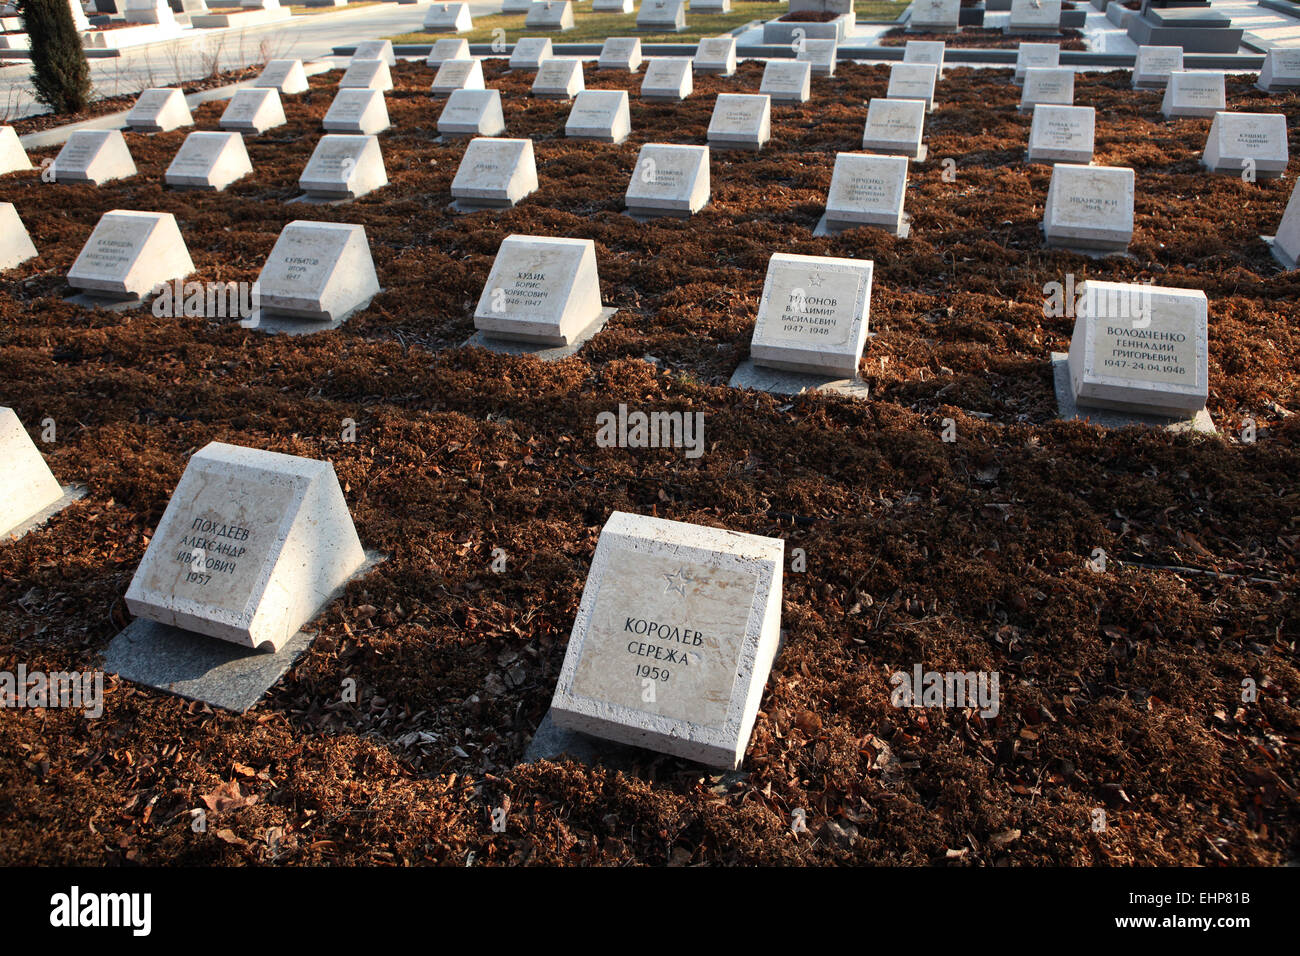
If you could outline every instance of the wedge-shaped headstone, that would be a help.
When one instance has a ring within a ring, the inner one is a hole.
[[[193,119],[182,90],[174,88],[154,88],[143,91],[127,115],[125,122],[129,129],[144,132],[164,132],[193,125]]]
[[[71,133],[52,164],[54,182],[88,182],[98,186],[108,181],[127,178],[135,175],[137,171],[121,131],[117,130],[98,131],[84,130]]]
[[[646,67],[640,90],[640,97],[645,100],[678,101],[683,100],[693,93],[692,61],[688,58],[676,57],[654,57],[646,60]]]
[[[1135,175],[1131,168],[1080,165],[1059,163],[1054,166],[1045,206],[1043,229],[1049,245],[1085,250],[1124,251],[1133,235]]]
[[[1077,405],[1172,417],[1189,417],[1204,408],[1208,393],[1207,300],[1202,291],[1145,285],[1094,281],[1090,279],[1080,285],[1068,361],[1071,384]]]
[[[1171,72],[1183,70],[1183,48],[1179,46],[1140,46],[1136,54],[1132,80],[1133,88],[1163,89],[1167,83]]]
[[[946,46],[945,41],[930,41],[910,40],[905,43],[903,62],[908,63],[930,64],[936,67],[938,79],[942,79]]]
[[[286,225],[280,234],[257,279],[258,304],[263,313],[323,322],[339,321],[355,310],[364,307],[380,290],[364,228],[360,225],[295,220]]]
[[[1166,118],[1187,117],[1199,117],[1210,118],[1226,109],[1225,73],[1214,71],[1171,71],[1162,102],[1161,111]]]
[[[357,88],[368,88],[386,92],[391,91],[394,87],[388,63],[380,59],[364,60],[353,59],[340,81],[338,89]]]
[[[705,146],[694,146],[659,144],[646,144],[641,147],[625,197],[626,205],[630,214],[649,217],[687,217],[702,209],[708,201],[710,193],[709,148]]]
[[[1017,83],[1022,82],[1025,70],[1032,67],[1053,68],[1060,66],[1060,45],[1056,43],[1039,43],[1021,42],[1018,47],[1014,78]]]
[[[133,615],[248,647],[279,650],[322,610],[324,601],[365,563],[365,556],[331,463],[212,441],[191,458],[165,510],[126,594],[126,606]]]
[[[880,227],[898,236],[906,235],[909,230],[904,211],[908,164],[907,157],[850,153],[837,153],[826,205],[826,227],[832,232],[867,225]]]
[[[570,345],[591,327],[605,318],[600,292],[593,240],[512,235],[502,241],[474,315],[475,328],[490,337],[554,346]]]
[[[435,40],[425,64],[435,69],[448,60],[461,59],[470,59],[472,55],[467,40],[457,37]]]
[[[220,129],[258,134],[286,123],[286,117],[277,91],[272,88],[246,88],[235,92],[219,121]]]
[[[1025,73],[1019,110],[1032,110],[1036,105],[1072,105],[1074,96],[1074,70],[1067,68],[1028,68]]]
[[[372,135],[325,134],[318,143],[299,180],[299,186],[311,199],[328,200],[355,199],[383,186],[388,182],[378,139]]]
[[[1203,164],[1212,172],[1242,175],[1244,169],[1261,178],[1275,178],[1285,174],[1289,159],[1286,115],[1279,113],[1257,113],[1219,112],[1214,115],[1203,156]]]
[[[0,203],[0,271],[11,269],[35,257],[38,253],[13,203]]]
[[[634,12],[634,0],[593,0],[592,8],[592,12],[597,13],[612,13],[629,14]]]
[[[561,728],[677,756],[728,770],[741,766],[779,642],[784,551],[782,540],[614,511],[600,535],[551,705],[551,719]]]
[[[468,144],[451,186],[451,197],[464,208],[509,208],[536,190],[538,183],[532,139],[476,138]]]
[[[1008,22],[1005,32],[1013,34],[1059,34],[1062,7],[1061,0],[1011,0]]]
[[[435,75],[430,91],[432,96],[446,96],[455,90],[483,90],[485,86],[481,60],[475,58],[462,60],[448,60],[443,62]]]
[[[960,0],[915,0],[911,5],[911,12],[908,24],[909,29],[919,32],[958,32],[960,16]]]
[[[436,3],[431,5],[426,14],[423,23],[423,32],[444,32],[459,33],[472,31],[473,25],[468,3]]]
[[[1095,111],[1094,107],[1043,105],[1034,107],[1027,155],[1030,162],[1085,164],[1091,163],[1094,149]]]
[[[275,59],[268,62],[253,85],[256,87],[276,89],[281,95],[295,95],[309,90],[309,84],[302,61],[298,59]]]
[[[503,0],[502,7],[502,12],[508,14],[527,13],[535,0]]]
[[[241,135],[235,132],[196,131],[189,134],[166,171],[164,179],[167,186],[221,191],[232,183],[254,172]]]
[[[384,94],[377,89],[355,88],[338,90],[322,121],[322,126],[328,132],[372,136],[389,129],[390,123]]]
[[[751,346],[751,357],[755,364],[789,371],[855,378],[867,337],[873,269],[872,261],[775,253],[770,259]]]
[[[553,43],[550,37],[524,37],[515,42],[509,61],[510,70],[537,70],[543,62],[554,57]]]
[[[630,115],[628,95],[624,90],[586,90],[577,94],[566,122],[565,133],[568,138],[588,139],[612,143],[622,143],[630,133]]]
[[[68,273],[68,284],[78,290],[108,298],[143,298],[157,285],[185,278],[194,272],[194,267],[173,214],[165,213],[112,210],[102,216]]]
[[[505,130],[505,126],[500,91],[486,90],[456,90],[451,93],[437,121],[437,129],[441,135],[455,137],[476,136],[491,137],[500,136]]]
[[[562,31],[572,29],[574,25],[573,4],[568,0],[538,0],[530,5],[525,20],[525,28]]]
[[[927,111],[933,111],[935,85],[937,78],[937,67],[932,64],[894,63],[891,68],[886,98],[920,100],[924,103]]]
[[[637,14],[636,25],[638,29],[656,32],[682,32],[685,28],[685,0],[643,0]]]
[[[640,38],[612,37],[604,41],[597,63],[597,69],[637,72],[640,68],[643,61]]]
[[[701,37],[693,61],[693,69],[697,72],[731,77],[737,70],[736,40],[734,36]]]
[[[63,496],[64,492],[13,409],[0,406],[0,455],[5,463],[0,472],[0,539],[6,538],[15,530],[57,503]]]
[[[396,66],[397,62],[391,40],[372,40],[356,44],[351,60],[383,59],[390,67]]]
[[[1268,91],[1277,91],[1300,87],[1300,49],[1295,48],[1285,49],[1276,47],[1268,52],[1256,85],[1261,89]]]
[[[925,118],[925,104],[923,100],[874,98],[869,103],[862,143],[863,149],[878,153],[905,156],[916,161],[923,161],[928,154],[928,148],[922,144]]]
[[[811,63],[814,74],[820,76],[832,76],[835,71],[838,49],[838,41],[834,38],[806,38],[800,43],[796,56],[796,60]]]
[[[717,96],[707,134],[709,146],[719,148],[758,150],[770,139],[770,97],[760,94],[724,94]]]
[[[540,65],[531,88],[532,95],[542,98],[571,99],[585,88],[582,61],[575,57],[553,57]]]
[[[1300,267],[1300,184],[1293,189],[1275,236],[1270,244],[1274,256],[1290,271]]]
[[[0,176],[11,172],[31,170],[33,167],[24,149],[14,128],[10,126],[0,126]]]
[[[759,92],[770,97],[774,102],[806,102],[810,97],[812,64],[805,61],[770,59],[765,64]]]

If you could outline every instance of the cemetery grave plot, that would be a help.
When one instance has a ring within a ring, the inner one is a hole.
[[[891,29],[882,34],[879,43],[883,46],[903,46],[909,41],[943,41],[950,48],[1001,49],[1016,49],[1021,41],[1033,41],[1041,38],[1006,35],[999,29],[980,28],[963,26],[960,33],[921,32],[909,32],[903,27]],[[1081,31],[1073,29],[1063,29],[1059,38],[1053,34],[1049,42],[1058,42],[1063,50],[1086,50],[1086,45]]]
[[[909,167],[909,240],[868,228],[815,240],[837,151],[858,151],[869,98],[885,95],[889,66],[843,65],[802,104],[772,104],[772,137],[761,152],[713,154],[710,203],[688,220],[635,221],[622,214],[623,194],[643,143],[703,144],[717,92],[756,92],[763,64],[742,62],[735,78],[695,77],[695,95],[678,105],[631,100],[631,136],[620,146],[564,138],[570,103],[529,97],[532,76],[488,61],[484,77],[502,96],[507,136],[534,139],[540,187],[513,209],[456,216],[445,208],[466,140],[433,143],[442,102],[428,97],[429,67],[399,64],[381,145],[390,183],[350,203],[310,207],[312,219],[364,225],[383,292],[337,331],[289,339],[195,318],[85,311],[64,302],[65,274],[100,216],[112,208],[174,213],[201,281],[253,281],[286,222],[340,72],[312,78],[310,94],[283,97],[287,123],[246,141],[254,172],[218,193],[172,193],[161,179],[187,131],[127,137],[139,174],[98,187],[42,183],[30,172],[0,179],[0,199],[16,203],[41,257],[1,280],[0,379],[22,386],[5,398],[32,434],[51,416],[59,441],[38,445],[58,480],[90,489],[43,530],[0,547],[0,661],[50,669],[89,668],[129,617],[123,597],[190,454],[215,440],[333,462],[362,543],[390,557],[318,617],[316,642],[253,712],[240,717],[110,679],[104,719],[63,710],[7,712],[0,726],[3,863],[454,863],[521,863],[1282,864],[1298,843],[1295,668],[1300,346],[1294,326],[1300,275],[1282,273],[1257,235],[1275,228],[1297,175],[1248,185],[1199,165],[1210,120],[1162,121],[1157,93],[1131,91],[1126,71],[1078,76],[1074,102],[1097,108],[1095,162],[1137,170],[1133,257],[1095,260],[1044,248],[1039,228],[1052,167],[1023,162],[1029,123],[1008,70],[947,69],[925,129],[931,159]],[[645,751],[621,768],[518,761],[549,706],[599,532],[615,509],[780,538],[807,557],[804,571],[784,570],[784,632],[741,772],[727,775]],[[1056,420],[1049,353],[1067,350],[1074,319],[1043,316],[1043,287],[1067,274],[1204,290],[1209,298],[1210,412],[1225,438],[1208,441],[1151,430],[1106,431]],[[748,350],[769,257],[777,252],[874,260],[865,402],[826,396],[782,398],[725,387]],[[512,234],[594,239],[603,301],[620,311],[575,357],[553,364],[461,347],[501,240]],[[998,670],[1000,715],[894,708],[889,675],[918,661],[933,670]],[[704,412],[706,452],[596,447],[596,415],[619,407]],[[1300,95],[1264,95],[1248,76],[1227,78],[1231,108],[1300,118]],[[636,90],[626,75],[588,71],[589,88]],[[223,102],[195,108],[196,129],[216,130]],[[491,832],[490,812],[510,798],[507,832]],[[1255,444],[1234,440],[1246,414],[1258,423]],[[790,834],[792,809],[805,808],[810,834]],[[1260,682],[1259,703],[1240,702],[1242,678]],[[207,810],[208,834],[190,831],[190,809]],[[1096,547],[1111,559],[1104,574],[1086,567]],[[357,681],[356,703],[339,702],[344,678]],[[1113,824],[1102,834],[1089,828],[1099,807]],[[341,441],[342,419],[356,420],[356,442]],[[942,158],[955,159],[956,182],[941,179]]]

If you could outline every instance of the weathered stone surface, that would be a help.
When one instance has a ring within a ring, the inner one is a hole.
[[[680,57],[653,57],[647,60],[645,72],[640,89],[640,98],[647,100],[657,100],[678,101],[683,100],[693,92],[692,60],[688,58]]]
[[[459,137],[471,136],[496,137],[506,132],[500,92],[496,90],[462,90],[451,92],[436,125],[442,136]]]
[[[1289,159],[1287,122],[1286,115],[1279,113],[1259,113],[1219,112],[1214,115],[1201,162],[1211,171],[1239,176],[1247,169],[1259,178],[1275,178],[1285,174]]]
[[[503,240],[473,317],[476,329],[488,336],[555,346],[568,345],[591,326],[607,317],[601,301],[594,242],[587,239],[577,239],[513,235]]]
[[[649,217],[664,216],[686,217],[699,211],[708,202],[710,191],[709,150],[707,146],[694,146],[659,144],[644,144],[641,149],[625,197],[629,214]]]
[[[338,90],[322,121],[322,125],[326,132],[366,136],[373,136],[388,129],[390,125],[384,94],[377,89],[356,88]]]
[[[241,135],[235,132],[197,131],[189,134],[166,171],[164,179],[168,186],[219,191],[254,171]]]
[[[187,277],[195,270],[173,214],[165,213],[113,210],[102,216],[68,273],[68,284],[78,290],[110,298],[142,298],[150,293],[156,285]]]
[[[1161,108],[1162,113],[1166,118],[1185,117],[1213,117],[1215,113],[1226,110],[1225,74],[1215,71],[1194,71],[1182,70],[1170,72]]]
[[[1094,107],[1041,105],[1034,108],[1029,139],[1028,158],[1030,162],[1086,164],[1091,162],[1094,150],[1095,112]]]
[[[166,132],[179,128],[193,125],[193,119],[182,90],[174,88],[155,88],[142,91],[124,121],[129,129],[142,132]]]
[[[380,289],[364,228],[360,225],[296,220],[284,226],[259,275],[256,284],[259,308],[269,316],[285,316],[314,323],[335,323],[367,304]]]
[[[837,153],[826,205],[826,226],[833,231],[867,225],[878,226],[898,236],[905,231],[904,201],[907,181],[908,158],[901,156]]]
[[[277,90],[269,88],[248,88],[237,91],[220,118],[218,126],[223,130],[246,132],[258,134],[286,123],[286,117]]]
[[[0,470],[0,547],[16,529],[60,500],[65,493],[13,409],[0,406],[0,454],[3,458],[4,468]],[[14,208],[9,204],[4,204],[0,210]]]
[[[388,181],[378,140],[375,136],[339,134],[325,134],[318,142],[308,163],[299,179],[299,186],[309,198],[330,201],[354,199],[387,185]]]
[[[770,99],[767,95],[718,93],[707,134],[710,147],[758,150],[770,139]]]
[[[630,116],[628,94],[621,90],[586,90],[577,94],[566,122],[565,135],[570,138],[589,139],[611,143],[622,143],[630,134]]]
[[[468,144],[452,183],[450,192],[454,200],[467,208],[509,208],[536,190],[538,183],[532,139],[476,138]]]
[[[1059,163],[1054,166],[1045,207],[1043,230],[1049,245],[1078,249],[1106,251],[1124,251],[1133,234],[1135,177],[1132,168],[1078,165]]]

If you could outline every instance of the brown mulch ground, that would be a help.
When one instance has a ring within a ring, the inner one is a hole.
[[[564,140],[566,104],[527,97],[531,75],[487,64],[489,82],[503,91],[509,135],[534,137],[541,189],[511,211],[455,217],[445,207],[463,143],[433,144],[439,104],[425,96],[432,70],[404,63],[389,104],[397,127],[381,136],[390,185],[349,205],[289,206],[339,73],[313,78],[311,94],[285,99],[290,125],[248,141],[256,175],[218,195],[164,190],[160,178],[186,133],[127,136],[141,174],[96,190],[17,173],[0,181],[0,199],[16,203],[42,255],[0,280],[0,395],[33,431],[53,417],[59,441],[42,447],[57,477],[89,485],[90,496],[22,540],[0,546],[0,668],[88,669],[128,619],[122,597],[189,454],[213,439],[333,460],[364,544],[392,557],[317,619],[320,635],[294,670],[247,716],[230,715],[111,679],[103,719],[54,710],[0,714],[0,863],[450,863],[529,863],[1282,864],[1297,848],[1297,558],[1300,554],[1298,273],[1283,274],[1257,236],[1274,230],[1296,177],[1250,185],[1197,168],[1209,121],[1160,122],[1157,94],[1130,91],[1128,72],[1080,74],[1075,102],[1098,107],[1098,163],[1134,166],[1139,178],[1132,257],[1098,261],[1043,248],[1038,228],[1051,168],[1022,163],[1028,126],[1007,70],[949,69],[928,131],[932,162],[912,167],[908,241],[868,229],[814,240],[836,152],[859,148],[867,99],[885,94],[888,66],[842,65],[806,105],[774,108],[772,143],[759,154],[714,154],[711,204],[692,220],[636,224],[619,211],[641,142],[703,143],[714,92],[757,90],[763,65],[745,62],[733,79],[700,77],[684,105],[632,103],[633,138],[622,147]],[[599,529],[615,508],[780,537],[807,553],[807,571],[785,574],[786,633],[741,774],[724,776],[649,753],[627,772],[564,763],[515,766],[548,706]],[[116,207],[174,212],[202,280],[253,280],[284,223],[302,217],[365,223],[385,293],[338,332],[286,340],[200,319],[89,312],[63,303],[64,275],[101,213]],[[1066,350],[1073,321],[1042,316],[1043,286],[1069,273],[1205,289],[1210,301],[1210,412],[1226,437],[1209,440],[1056,421],[1048,352]],[[776,250],[875,259],[866,402],[813,396],[790,400],[728,389],[727,378],[746,354],[768,257]],[[498,243],[512,233],[594,238],[605,301],[621,311],[577,356],[555,365],[460,348]],[[596,448],[596,415],[619,405],[704,411],[707,454]],[[892,708],[888,675],[919,662],[927,669],[999,671],[1000,715]],[[1300,96],[1268,96],[1229,76],[1232,108],[1282,110],[1299,130]],[[589,86],[627,86],[627,74],[588,73]],[[223,103],[197,109],[199,127],[215,128]],[[1259,422],[1258,442],[1235,439],[1245,415]],[[509,799],[507,831],[493,833],[490,813]],[[811,834],[791,834],[793,809],[805,809]],[[1096,547],[1111,558],[1104,574],[1085,567]],[[207,809],[208,832],[192,833],[190,810]],[[358,421],[356,444],[339,441],[342,419]],[[346,678],[358,683],[358,704],[340,702]],[[493,548],[507,552],[507,572],[492,574]],[[946,417],[958,428],[954,445],[938,440]],[[1258,702],[1242,702],[1244,679],[1259,686]],[[941,159],[955,160],[956,182],[943,181]]]
[[[1021,42],[1058,42],[1062,50],[1086,50],[1086,45],[1081,31],[1070,29],[1063,30],[1060,37],[1042,38],[1006,35],[999,29],[963,27],[960,33],[935,33],[909,32],[904,28],[893,28],[881,35],[880,46],[902,46],[909,40],[941,40],[953,48],[994,49],[1017,49]]]

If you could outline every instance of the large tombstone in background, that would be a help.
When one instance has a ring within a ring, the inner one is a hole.
[[[367,88],[387,92],[393,90],[394,86],[388,64],[383,59],[361,60],[352,59],[338,85],[338,89],[357,88]]]
[[[750,350],[753,363],[770,368],[833,377],[856,378],[867,336],[873,272],[873,261],[776,253],[770,259]]]
[[[1163,89],[1167,83],[1171,72],[1183,70],[1183,49],[1179,46],[1142,46],[1137,50],[1131,84],[1134,89]]]
[[[295,220],[286,225],[280,234],[257,279],[256,287],[260,311],[255,326],[272,329],[281,328],[280,322],[299,323],[296,329],[291,323],[284,331],[297,331],[330,328],[340,323],[350,314],[365,307],[380,290],[364,227],[360,225]]]
[[[164,181],[170,187],[221,191],[232,183],[254,172],[241,135],[236,132],[195,131],[189,134],[166,171]]]
[[[625,196],[626,209],[632,216],[685,218],[699,211],[708,202],[710,191],[709,150],[706,146],[673,145],[648,143],[641,147]]]
[[[375,136],[336,134],[325,134],[318,142],[298,182],[308,198],[320,201],[352,200],[387,185],[388,181],[378,140]]]
[[[0,453],[5,465],[0,472],[0,545],[18,529],[55,506],[64,497],[64,492],[13,409],[0,406]]]
[[[1162,102],[1161,110],[1166,119],[1181,117],[1193,117],[1212,118],[1216,113],[1226,110],[1225,76],[1221,71],[1171,71]]]
[[[502,241],[474,315],[475,328],[488,338],[522,341],[539,345],[566,346],[585,339],[592,328],[602,326],[609,314],[602,302],[593,240],[512,235]]]
[[[157,133],[194,125],[192,116],[182,91],[176,88],[150,88],[141,93],[125,119],[126,126],[135,131]]]
[[[1041,105],[1034,108],[1030,132],[1027,158],[1030,163],[1065,163],[1087,165],[1092,161],[1095,133],[1095,107]]]
[[[16,132],[12,126],[0,126],[0,176],[11,172],[32,170],[33,166],[22,145]]]
[[[626,71],[634,74],[639,70],[643,61],[640,37],[611,37],[604,40],[596,69]]]
[[[961,0],[913,0],[910,9],[910,14],[907,29],[916,32],[929,33],[946,32],[957,33],[959,28]]]
[[[1289,160],[1287,118],[1283,113],[1259,113],[1219,112],[1214,114],[1203,155],[1202,163],[1212,172],[1241,176],[1247,169],[1258,178],[1276,178],[1285,174]]]
[[[105,182],[134,176],[137,170],[120,130],[79,130],[71,133],[52,164],[53,182],[88,182],[98,186]]]
[[[461,209],[510,208],[537,189],[538,183],[532,139],[476,138],[468,144],[450,188],[452,199]]]
[[[784,543],[780,540],[614,511],[600,535],[551,705],[550,718],[562,729],[647,748],[730,770],[741,765],[779,641]]]
[[[636,26],[638,30],[658,33],[667,32],[682,32],[685,28],[685,0],[643,0],[637,15]]]
[[[770,98],[764,94],[718,94],[707,133],[708,143],[712,148],[758,150],[770,139]]]
[[[173,12],[164,0],[124,0],[122,7],[123,19],[129,23],[156,25],[162,27],[176,27],[176,20]],[[72,0],[71,6],[78,7],[77,0]],[[78,27],[83,30],[88,27]],[[83,13],[82,20],[86,21]]]
[[[112,210],[102,216],[68,273],[68,284],[75,289],[99,298],[128,300],[146,297],[157,285],[185,278],[194,272],[194,266],[173,214],[165,213]]]
[[[136,616],[243,646],[278,651],[321,611],[323,602],[365,564],[366,559],[333,467],[327,462],[213,442],[192,456],[167,506],[125,596],[127,609]]]
[[[276,89],[280,95],[295,95],[309,90],[309,84],[302,61],[298,59],[273,59],[268,62],[259,76],[254,82],[255,87]]]
[[[1135,176],[1131,168],[1080,165],[1059,163],[1054,166],[1045,206],[1043,229],[1048,245],[1088,252],[1121,252],[1126,250],[1134,229],[1134,208]]]
[[[1080,411],[1095,408],[1180,419],[1191,418],[1204,409],[1208,394],[1207,301],[1203,291],[1143,285],[1088,280],[1079,285],[1074,328],[1067,359],[1071,394]]]
[[[630,133],[630,112],[627,92],[622,90],[585,90],[576,96],[566,122],[565,133],[567,138],[587,139],[610,143],[622,143]]]
[[[368,136],[373,136],[388,129],[390,125],[384,94],[376,89],[342,89],[336,93],[322,121],[322,127],[326,132]]]
[[[640,89],[640,99],[652,101],[682,101],[693,92],[692,62],[690,58],[680,57],[653,57],[648,60]]]
[[[1007,25],[1003,29],[1004,33],[1012,35],[1059,35],[1061,31],[1061,21],[1062,5],[1061,0],[1011,0],[1010,13]]]
[[[823,228],[829,234],[866,225],[878,227],[900,238],[906,238],[910,232],[910,226],[903,208],[907,182],[908,158],[901,156],[837,153],[827,199]]]
[[[451,93],[437,121],[437,128],[442,137],[496,137],[506,132],[500,91],[486,90],[457,90]]]
[[[0,203],[0,271],[9,270],[37,256],[38,252],[33,243],[13,203]]]
[[[219,127],[223,130],[246,132],[257,135],[286,123],[286,118],[277,90],[269,87],[253,87],[238,90],[229,102],[219,121]]]
[[[1265,61],[1256,84],[1258,88],[1267,91],[1281,91],[1300,87],[1300,49],[1295,48],[1287,49],[1275,47],[1266,54]]]
[[[861,148],[877,153],[905,156],[915,161],[925,161],[929,149],[922,142],[925,118],[925,104],[923,100],[905,99],[872,98],[869,103]]]
[[[770,59],[766,62],[759,90],[760,94],[769,96],[772,101],[798,103],[807,102],[810,97],[811,86],[812,64],[806,61]]]
[[[429,8],[424,19],[422,28],[424,32],[439,33],[447,32],[454,33],[468,32],[474,29],[468,3],[434,3]]]

